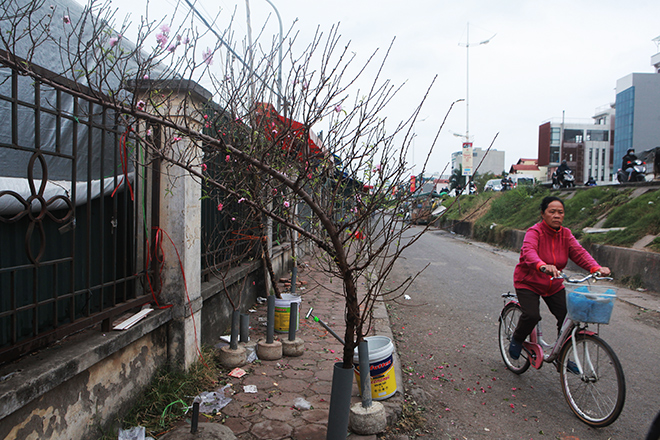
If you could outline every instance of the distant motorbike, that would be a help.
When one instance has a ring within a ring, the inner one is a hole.
[[[567,169],[558,175],[556,171],[552,174],[553,184],[553,188],[557,189],[560,188],[570,188],[575,186],[575,178],[570,169]]]
[[[619,183],[634,182],[640,182],[646,180],[646,163],[638,159],[627,165],[633,169],[629,176],[625,170],[621,169],[617,170],[617,179]]]

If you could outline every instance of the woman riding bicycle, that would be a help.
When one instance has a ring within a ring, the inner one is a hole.
[[[563,201],[557,197],[550,196],[543,199],[541,205],[542,221],[529,228],[525,235],[518,263],[514,272],[514,285],[522,312],[509,346],[509,353],[512,359],[518,359],[522,350],[522,343],[531,333],[536,325],[541,319],[539,307],[541,296],[557,320],[557,326],[559,331],[567,313],[565,291],[562,279],[551,280],[551,277],[558,277],[567,264],[569,258],[579,266],[592,273],[599,272],[604,276],[610,275],[610,268],[600,266],[580,244],[569,229],[562,227],[565,211]]]

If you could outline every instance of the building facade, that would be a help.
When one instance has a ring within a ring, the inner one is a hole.
[[[614,110],[613,106],[605,106],[597,109],[591,120],[578,120],[554,119],[546,122],[539,127],[538,166],[548,168],[546,179],[550,182],[552,173],[564,159],[574,172],[578,184],[585,181],[591,176],[600,184],[612,182],[616,170],[613,170]]]
[[[538,159],[530,159],[520,158],[517,163],[511,166],[509,170],[509,175],[523,175],[533,177],[536,181],[541,182],[546,181],[547,170],[547,166],[541,167],[538,166]]]
[[[620,167],[620,160],[626,153],[628,149],[633,148],[638,154],[643,151],[660,146],[660,93],[660,74],[656,73],[632,73],[618,80],[616,87],[616,126],[614,144],[615,169]],[[656,72],[660,69],[660,54],[656,54],[655,58],[659,58]]]
[[[600,184],[614,181],[622,159],[628,149],[633,148],[637,154],[660,146],[660,53],[651,56],[651,63],[654,67],[654,73],[632,73],[618,80],[616,84],[616,103],[597,109],[591,120],[550,120],[539,126],[538,166],[548,166],[547,180],[551,179],[551,174],[563,160],[574,170],[577,182],[584,182],[590,175]],[[660,37],[653,40],[660,51]]]
[[[489,172],[498,175],[502,173],[505,169],[505,152],[492,149],[486,155],[486,151],[476,146],[473,150],[473,167],[478,173],[482,175]],[[462,166],[462,151],[458,151],[451,154],[452,172],[460,166]]]

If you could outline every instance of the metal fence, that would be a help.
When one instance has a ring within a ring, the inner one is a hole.
[[[107,331],[117,315],[150,301],[151,296],[144,284],[148,251],[147,240],[155,220],[150,212],[158,207],[150,198],[151,182],[147,182],[145,169],[133,166],[133,162],[139,155],[138,145],[127,133],[117,113],[108,107],[91,103],[67,93],[65,88],[46,86],[30,78],[20,76],[8,67],[0,65],[0,168],[0,362],[9,361],[83,329],[98,325]]]
[[[147,155],[121,117],[112,107],[87,101],[68,91],[82,88],[60,77],[50,86],[18,74],[9,67],[0,65],[0,172],[0,364],[49,345],[78,331],[97,326],[107,332],[118,316],[153,300],[159,291],[158,266],[161,262],[158,239],[160,177],[160,161]],[[243,203],[230,202],[220,211],[217,206],[222,197],[218,189],[205,186],[202,204],[202,279],[207,279],[214,273],[245,260],[260,257],[264,218],[254,215]],[[222,173],[224,157],[215,158],[211,154],[208,159],[209,173]],[[273,233],[274,244],[280,244],[288,239],[288,230],[275,223]],[[160,131],[154,126],[152,141],[159,144]],[[52,72],[36,67],[41,73],[56,78]]]
[[[221,190],[214,186],[204,182],[203,187],[201,228],[202,256],[202,272],[203,280],[208,280],[213,273],[219,271],[225,271],[231,266],[245,260],[258,257],[261,251],[260,242],[261,231],[259,219],[253,216],[247,206],[225,196]],[[232,173],[220,156],[211,151],[205,151],[205,162],[208,174],[221,181],[223,173]],[[223,207],[218,209],[221,202]]]
[[[266,217],[258,214],[247,206],[237,201],[235,197],[228,197],[221,190],[205,181],[203,182],[201,234],[202,248],[202,276],[204,281],[208,280],[214,273],[220,277],[230,267],[243,261],[260,257],[263,249],[266,231]],[[249,184],[251,179],[235,179],[231,161],[227,161],[227,154],[207,146],[204,152],[205,173],[217,181],[238,186]],[[249,130],[242,130],[243,126],[234,124],[232,118],[223,113],[222,109],[214,108],[207,112],[221,114],[214,128],[207,127],[206,134],[212,136],[221,135],[226,142],[234,142],[241,144],[240,136],[248,136]],[[274,222],[272,232],[273,244],[278,245],[287,241],[290,234],[289,229],[277,222]],[[280,206],[274,210],[279,216],[284,216],[284,210]]]

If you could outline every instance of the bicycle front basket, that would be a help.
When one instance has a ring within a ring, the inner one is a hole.
[[[580,286],[567,294],[566,298],[568,315],[572,320],[587,323],[608,324],[611,316],[616,296],[616,290],[610,287],[589,285],[591,286]]]

